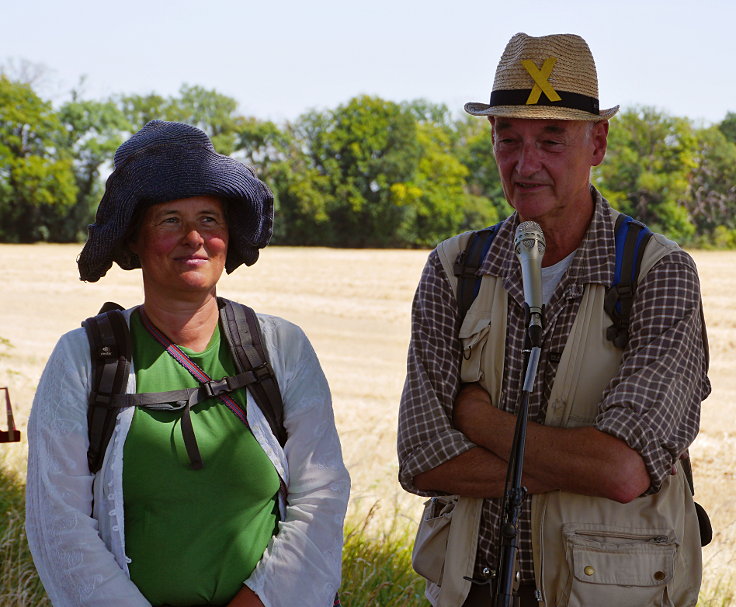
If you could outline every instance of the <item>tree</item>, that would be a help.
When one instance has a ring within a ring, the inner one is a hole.
[[[0,236],[8,242],[30,242],[40,240],[49,240],[52,234],[50,226],[75,203],[77,192],[71,157],[64,145],[64,130],[49,102],[45,102],[35,94],[30,85],[12,81],[0,74]]]
[[[728,112],[725,118],[718,126],[719,129],[728,141],[732,143],[736,144],[736,113],[732,112]]]
[[[401,231],[402,241],[413,246],[433,246],[443,239],[466,229],[483,227],[497,220],[497,213],[489,201],[469,193],[467,183],[470,171],[460,160],[457,153],[459,134],[446,106],[432,104],[424,100],[418,100],[403,105],[414,115],[417,122],[417,138],[421,152],[415,175],[410,183],[394,185],[397,203],[405,206],[407,210]]]
[[[122,112],[113,101],[81,101],[73,92],[72,99],[60,108],[58,115],[66,136],[64,147],[68,149],[73,159],[73,167],[78,194],[75,201],[64,217],[53,230],[55,240],[64,241],[76,241],[83,240],[86,234],[86,227],[93,219],[95,211],[104,191],[100,176],[103,165],[110,164],[116,149],[122,142],[124,133],[131,130],[131,125]]]
[[[324,185],[325,207],[330,222],[321,229],[322,243],[340,246],[398,246],[402,244],[400,230],[407,211],[397,193],[401,186],[410,182],[414,176],[420,156],[416,122],[410,112],[394,103],[373,97],[361,96],[352,99],[346,104],[326,113],[310,112],[299,118],[295,126],[295,135],[304,147],[309,167]]]
[[[477,229],[488,226],[509,215],[513,212],[504,195],[492,148],[491,129],[487,121],[474,117],[466,116],[456,122],[457,140],[455,146],[455,153],[462,164],[467,167],[469,173],[466,187],[469,197],[463,229]]]
[[[237,135],[242,119],[236,112],[238,104],[236,100],[213,89],[209,90],[201,86],[184,84],[179,90],[179,96],[165,98],[155,94],[122,96],[117,99],[117,104],[135,132],[152,120],[162,120],[183,122],[198,127],[210,137],[216,150],[221,154],[230,155],[236,150]]]
[[[696,166],[691,177],[691,194],[687,201],[689,213],[694,222],[702,244],[708,244],[708,240],[714,240],[714,234],[719,228],[722,235],[731,231],[736,239],[736,143],[729,141],[717,126],[699,130],[697,140]]]
[[[171,120],[167,116],[169,102],[163,97],[155,93],[151,93],[146,95],[126,95],[118,97],[114,100],[124,117],[129,122],[131,131],[135,132],[141,129],[144,125],[152,120]]]
[[[211,139],[216,150],[221,154],[230,155],[235,149],[238,127],[242,118],[236,115],[238,104],[236,100],[214,90],[208,90],[200,86],[183,84],[180,89],[178,98],[170,98],[167,110],[167,119],[183,122],[197,127],[204,131]]]
[[[643,107],[625,111],[612,121],[606,158],[603,164],[595,169],[596,183],[614,207],[646,223],[651,229],[664,233],[677,241],[686,242],[694,236],[695,228],[690,220],[686,202],[690,192],[690,174],[696,166],[696,137],[691,124],[687,119],[668,116],[650,107]]]

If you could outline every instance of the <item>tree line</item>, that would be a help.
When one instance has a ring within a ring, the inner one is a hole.
[[[0,74],[0,242],[83,241],[102,194],[115,148],[151,119],[179,120],[199,127],[210,136],[217,151],[249,163],[274,192],[276,213],[274,244],[354,247],[428,247],[455,233],[496,223],[510,212],[502,191],[491,151],[489,124],[483,119],[453,115],[446,106],[419,99],[400,103],[369,96],[356,97],[333,109],[313,110],[282,124],[241,115],[235,99],[199,86],[183,85],[176,96],[118,95],[102,100],[87,100],[75,91],[57,108],[37,94],[31,84]],[[606,161],[594,170],[594,182],[614,206],[685,245],[736,248],[736,113],[729,113],[720,124],[704,127],[649,107],[633,107],[612,119]]]

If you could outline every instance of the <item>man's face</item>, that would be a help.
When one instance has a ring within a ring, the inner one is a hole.
[[[605,154],[608,128],[607,120],[594,123],[581,121],[498,118],[491,118],[494,152],[505,195],[510,204],[519,214],[522,221],[533,220],[543,225],[553,222],[557,224],[570,220],[575,213],[591,209],[589,181],[591,167],[600,164]]]

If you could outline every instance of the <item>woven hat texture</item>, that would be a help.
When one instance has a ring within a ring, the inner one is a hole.
[[[229,238],[226,271],[230,273],[241,264],[252,265],[258,258],[260,249],[267,245],[271,237],[273,217],[273,196],[269,188],[255,176],[251,169],[237,160],[217,153],[207,135],[199,129],[182,123],[155,120],[148,123],[117,149],[114,158],[114,169],[107,181],[105,192],[97,210],[95,222],[88,226],[88,239],[77,261],[81,280],[94,282],[106,274],[114,261],[124,269],[140,268],[139,258],[130,252],[124,241],[130,230],[135,212],[150,205],[195,196],[214,196],[227,203]]]
[[[577,120],[597,121],[609,119],[618,111],[619,106],[600,111],[597,71],[591,51],[583,38],[572,34],[558,34],[539,37],[533,37],[519,32],[511,38],[502,55],[497,68],[489,104],[474,102],[465,104],[465,111],[475,116],[494,116],[516,118]]]

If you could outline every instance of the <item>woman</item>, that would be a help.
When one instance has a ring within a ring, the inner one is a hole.
[[[350,487],[335,428],[328,386],[311,345],[298,327],[279,318],[258,314],[261,333],[282,396],[286,439],[283,449],[249,392],[242,387],[227,394],[235,403],[226,407],[214,396],[187,409],[120,408],[99,472],[93,473],[88,466],[88,401],[92,383],[90,348],[83,328],[61,337],[40,380],[29,422],[29,458],[27,484],[27,534],[36,567],[54,606],[217,605],[283,607],[332,605],[339,585],[343,521]],[[82,280],[97,281],[116,262],[125,269],[142,267],[144,304],[124,312],[134,345],[127,393],[156,393],[201,385],[166,349],[167,339],[212,378],[237,375],[236,365],[221,328],[216,286],[223,270],[254,264],[271,235],[273,197],[267,187],[239,162],[216,153],[206,134],[185,124],[152,121],[121,146],[115,154],[114,169],[78,263]],[[247,427],[235,414],[245,410]]]

